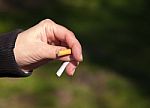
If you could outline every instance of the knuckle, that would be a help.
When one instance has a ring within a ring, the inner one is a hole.
[[[50,19],[46,19],[40,22],[42,25],[54,24],[54,22]]]
[[[75,37],[75,34],[71,31],[70,30],[70,35],[74,37]]]

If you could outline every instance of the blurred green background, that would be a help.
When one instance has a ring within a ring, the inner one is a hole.
[[[17,28],[27,29],[44,19],[49,18],[73,31],[83,46],[84,60],[76,71],[75,76],[71,78],[63,74],[62,78],[57,78],[55,74],[56,70],[60,67],[60,62],[52,62],[39,68],[34,71],[33,75],[27,78],[20,79],[4,78],[0,78],[0,108],[66,108],[150,108],[150,41],[150,0],[72,0],[74,1],[66,0],[14,0],[0,0],[0,33],[11,31]]]

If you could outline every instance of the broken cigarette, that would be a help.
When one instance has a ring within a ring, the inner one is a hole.
[[[66,50],[62,50],[58,51],[57,55],[58,57],[65,56],[71,54],[71,49],[64,49]]]
[[[58,70],[56,74],[59,78],[60,77],[64,71],[66,67],[69,63],[70,62],[64,62]]]
[[[66,67],[69,63],[70,62],[64,62],[61,66],[56,73],[57,76],[60,77],[64,71]],[[58,51],[57,56],[59,57],[69,55],[71,54],[71,49],[65,49],[67,50],[62,50]]]

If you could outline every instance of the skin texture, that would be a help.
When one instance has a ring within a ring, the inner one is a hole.
[[[68,75],[73,75],[76,68],[83,59],[82,54],[82,50],[81,46],[79,42],[76,38],[73,32],[62,26],[57,24],[51,20],[49,19],[45,19],[38,24],[19,34],[18,33],[18,37],[17,37],[14,49],[14,53],[16,61],[20,68],[25,71],[29,71],[34,69],[50,61],[51,60],[70,61],[66,68],[66,71]],[[72,55],[70,55],[62,57],[57,58],[57,53],[59,50],[66,49],[66,48],[70,48],[72,51]]]

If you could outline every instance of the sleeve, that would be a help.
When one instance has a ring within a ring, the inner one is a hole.
[[[3,34],[0,36],[0,77],[26,77],[31,75],[33,73],[31,72],[25,72],[21,70],[16,62],[13,50],[14,48],[16,39],[18,35],[22,30],[16,30],[14,31],[9,33]]]

